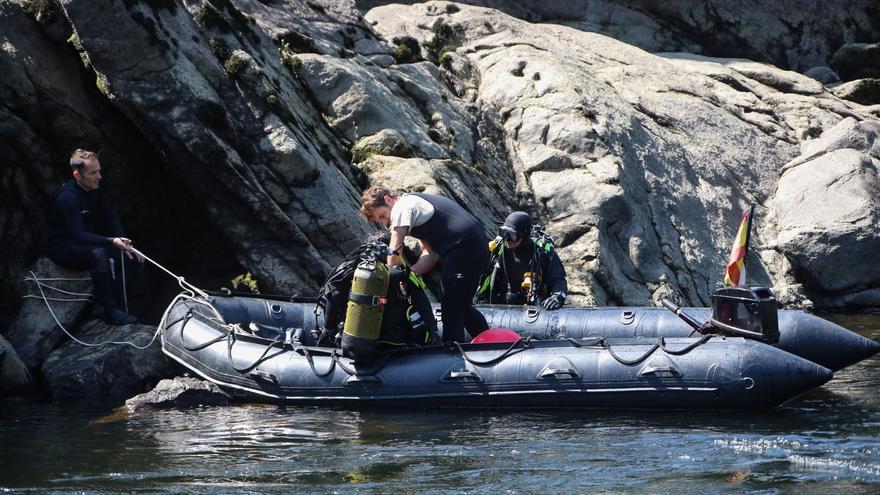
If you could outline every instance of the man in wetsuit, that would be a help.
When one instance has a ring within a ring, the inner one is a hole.
[[[541,305],[548,310],[556,310],[564,305],[568,291],[565,270],[547,234],[532,231],[532,218],[525,212],[518,211],[510,214],[500,228],[500,237],[490,244],[491,257],[492,262],[483,276],[477,294],[477,301],[487,303]]]
[[[117,264],[121,253],[128,273],[136,273],[144,259],[132,250],[132,241],[125,237],[118,216],[99,187],[102,179],[100,162],[94,152],[77,148],[69,158],[73,178],[65,182],[55,195],[48,217],[48,255],[51,260],[63,267],[78,270],[90,270],[94,287],[94,296],[97,304],[95,313],[102,314],[107,323],[117,325],[135,323],[137,318],[119,308],[111,270],[111,259]]]
[[[401,265],[400,255],[405,236],[409,235],[419,240],[422,248],[421,258],[411,267],[412,272],[420,275],[429,271],[442,259],[441,278],[443,293],[440,301],[443,327],[443,341],[465,342],[465,328],[472,337],[487,329],[488,325],[482,314],[473,307],[472,301],[481,271],[488,261],[487,237],[483,228],[474,217],[454,201],[443,196],[419,193],[404,194],[399,197],[383,186],[372,186],[363,193],[361,201],[361,213],[367,220],[379,223],[390,228],[389,248],[393,254],[387,258],[389,266]]]

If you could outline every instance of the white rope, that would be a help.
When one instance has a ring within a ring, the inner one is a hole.
[[[91,280],[91,277],[73,278],[68,278],[57,277],[53,278],[42,278],[38,280],[45,281],[78,281]],[[33,280],[25,276],[24,281]]]
[[[41,297],[58,327],[69,337],[76,342],[87,347],[98,347],[106,345],[128,345],[143,351],[151,346],[165,326],[168,315],[178,300],[185,299],[210,308],[221,324],[225,324],[222,315],[208,301],[211,297],[200,289],[189,283],[181,276],[176,275],[132,246],[131,250],[136,253],[174,278],[185,293],[178,294],[162,315],[160,322],[148,343],[142,346],[128,341],[115,341],[99,343],[88,343],[81,340],[70,333],[58,319],[49,302],[50,300],[63,301],[75,301],[81,299],[68,299],[48,298],[42,287],[50,288],[54,290],[72,295],[84,295],[82,294],[72,293],[44,284],[41,280],[87,280],[86,278],[74,279],[55,278],[47,279],[39,279],[34,272],[30,271],[30,278],[24,279],[35,282],[40,292],[40,296],[28,295],[23,297]],[[123,288],[125,283],[124,268],[124,260],[122,260],[123,280]],[[127,310],[127,298],[126,300],[126,312]]]
[[[68,291],[45,283],[43,281],[53,279],[40,279],[32,277],[25,277],[24,281],[32,281],[45,288],[53,290],[67,295],[87,297],[90,301],[93,296],[89,293],[81,293]],[[68,280],[90,280],[90,278],[84,278],[82,279],[65,279]],[[30,297],[39,297],[31,295]],[[59,278],[54,280],[60,280]],[[29,296],[23,296],[24,298]]]
[[[209,295],[200,289],[189,283],[181,276],[180,277],[147,256],[142,252],[130,246],[131,250],[139,255],[177,280],[182,289],[191,292],[194,296],[197,294],[205,300],[210,299]]]
[[[31,294],[22,296],[22,299],[30,298],[34,298],[44,300],[56,301],[63,302],[90,302],[93,300],[90,298],[61,298],[43,297],[36,295],[29,295]]]
[[[129,314],[129,309],[127,297],[127,287],[125,273],[125,264],[124,253],[120,249],[120,261],[122,281],[122,285],[124,306],[125,312]]]
[[[98,347],[111,344],[120,345],[129,345],[140,350],[146,349],[154,342],[162,327],[157,327],[157,329],[148,343],[144,346],[140,346],[132,342],[126,341],[114,341],[99,343],[88,343],[81,340],[71,334],[59,320],[48,301],[43,290],[42,285],[38,283],[37,286],[51,315],[58,326],[69,337],[76,342],[87,347]],[[38,280],[33,271],[31,271],[30,274],[34,280]]]

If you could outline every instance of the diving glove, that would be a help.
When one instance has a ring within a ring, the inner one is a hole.
[[[544,309],[549,310],[556,310],[560,308],[564,305],[565,301],[565,293],[555,292],[543,301],[542,305]]]

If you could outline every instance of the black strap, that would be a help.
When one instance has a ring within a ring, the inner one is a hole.
[[[374,306],[378,306],[385,305],[387,301],[386,297],[380,296],[372,296],[363,294],[359,294],[352,291],[349,294],[349,300],[356,303],[364,304],[368,304]]]

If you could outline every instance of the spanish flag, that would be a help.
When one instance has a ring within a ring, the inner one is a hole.
[[[747,255],[750,238],[751,223],[754,206],[752,206],[743,213],[740,225],[733,243],[725,273],[724,281],[726,285],[731,285],[737,287],[744,287],[746,283],[746,278],[745,259]]]

